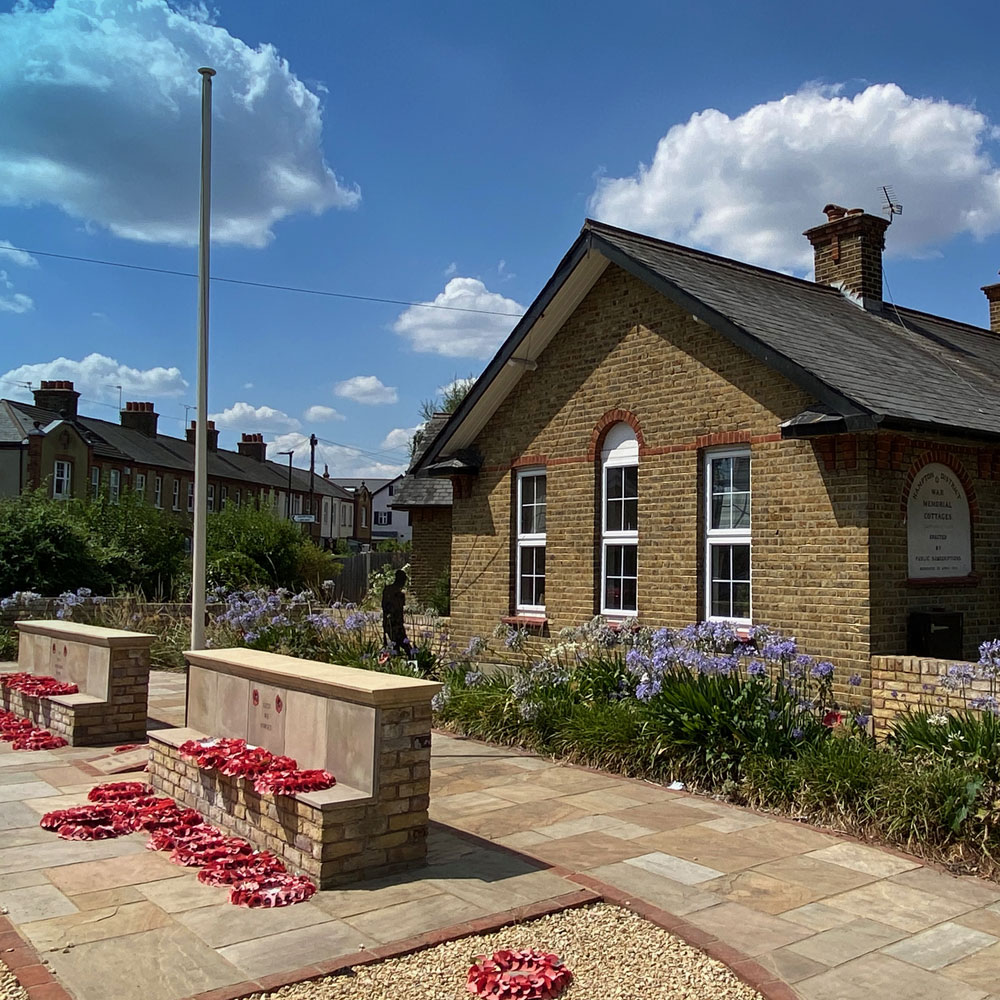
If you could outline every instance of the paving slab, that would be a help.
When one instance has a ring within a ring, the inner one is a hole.
[[[689,914],[686,919],[691,923],[712,934],[729,945],[752,957],[776,950],[811,935],[812,930],[780,917],[769,915],[737,903],[723,902],[716,906]]]
[[[859,916],[877,920],[911,932],[920,931],[934,924],[948,920],[973,908],[970,904],[946,897],[942,897],[887,881],[879,881],[829,898],[825,901],[830,905]]]
[[[43,954],[106,939],[123,939],[138,933],[169,925],[171,921],[167,914],[147,901],[76,912],[66,915],[24,924],[22,930],[38,951]]]
[[[974,954],[947,966],[942,971],[950,983],[957,981],[971,988],[996,991],[1000,982],[1000,943],[981,950]]]
[[[439,893],[432,896],[388,906],[378,910],[345,917],[345,922],[358,933],[355,942],[364,940],[384,943],[416,936],[436,928],[457,924],[487,914],[490,909],[446,893]]]
[[[945,922],[883,949],[885,953],[928,970],[936,970],[957,962],[998,943],[995,936],[951,922]],[[996,983],[1000,985],[1000,967],[996,967]]]
[[[908,1000],[984,1000],[986,991],[951,980],[918,968],[887,955],[874,953],[796,983],[796,989],[804,1000],[870,1000],[877,998]]]
[[[172,923],[168,926],[129,935],[125,938],[110,937],[61,951],[51,952],[46,957],[56,975],[77,998],[127,1000],[171,1000],[246,980],[247,975],[183,926]]]
[[[145,851],[140,843],[140,852],[134,852],[122,857],[68,864],[46,871],[50,881],[68,896],[82,893],[174,877],[181,877],[184,869],[170,863],[163,854]],[[88,847],[95,845],[84,843],[79,846]],[[98,843],[116,843],[103,841]]]
[[[827,862],[880,878],[888,877],[921,867],[919,862],[907,860],[869,846],[844,842],[810,852],[807,856],[813,859]]]
[[[311,901],[276,909],[251,909],[233,906],[222,900],[214,906],[200,907],[176,913],[174,919],[194,933],[212,948],[218,949],[241,942],[274,935],[305,927],[321,925],[333,919],[331,915]],[[221,895],[216,898],[224,900],[225,896]]]
[[[48,884],[18,888],[0,892],[0,907],[6,914],[10,920],[18,924],[26,924],[30,922],[79,912],[78,907],[57,889]]]
[[[645,901],[674,915],[682,916],[718,904],[719,898],[716,894],[703,891],[696,885],[686,884],[625,862],[590,869],[586,874],[627,892],[636,899]]]
[[[898,927],[872,920],[862,918],[853,919],[789,946],[789,950],[826,966],[837,966],[879,949],[907,937],[907,933]],[[796,919],[790,914],[789,919]]]
[[[716,880],[723,874],[715,869],[660,852],[653,852],[627,859],[625,863],[687,885],[694,885]]]

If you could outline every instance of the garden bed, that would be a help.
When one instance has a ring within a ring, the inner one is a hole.
[[[271,993],[253,995],[270,1000],[329,1000],[391,997],[395,1000],[468,1000],[467,973],[476,956],[510,948],[537,948],[556,953],[573,975],[573,981],[562,995],[570,1000],[660,1000],[683,997],[687,1000],[760,1000],[760,994],[737,978],[726,966],[691,947],[658,926],[626,910],[606,904],[567,910],[492,933],[453,940],[438,946],[374,964],[355,967],[338,974],[285,987]]]

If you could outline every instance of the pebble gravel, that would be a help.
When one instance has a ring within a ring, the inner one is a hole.
[[[606,903],[569,910],[487,934],[457,939],[422,951],[308,982],[288,986],[271,993],[254,995],[272,1000],[384,1000],[469,1000],[467,973],[476,956],[503,949],[533,947],[556,953],[573,973],[575,979],[562,995],[567,1000],[761,1000],[759,993],[736,978],[725,965],[704,955],[659,927],[626,910]]]
[[[3,962],[0,962],[0,1000],[28,1000],[28,994],[18,981],[14,975]]]

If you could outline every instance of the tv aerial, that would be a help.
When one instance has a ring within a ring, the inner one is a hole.
[[[895,215],[902,215],[903,209],[902,205],[896,201],[896,196],[894,190],[891,186],[882,186],[881,189],[885,198],[885,202],[882,207],[883,212],[888,215],[890,225]]]

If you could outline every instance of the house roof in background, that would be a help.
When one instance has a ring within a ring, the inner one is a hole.
[[[415,507],[446,507],[452,505],[452,485],[450,479],[438,477],[434,478],[424,475],[418,476],[411,474],[414,468],[422,457],[429,450],[438,434],[449,422],[449,414],[435,413],[423,429],[423,435],[411,461],[410,468],[396,486],[390,507],[404,509]]]
[[[194,446],[185,439],[159,434],[153,439],[140,431],[101,419],[78,415],[74,423],[91,439],[96,456],[127,464],[173,469],[191,474],[194,467]],[[277,490],[288,489],[288,468],[284,464],[266,460],[262,462],[233,450],[219,449],[208,453],[208,474],[213,477],[230,479]],[[44,425],[61,418],[60,414],[19,401],[1,400],[0,405],[0,442],[10,439],[22,440],[27,428],[38,422]],[[352,495],[331,480],[315,474],[314,487],[316,493],[353,501]],[[309,471],[293,467],[292,472],[293,489],[307,492],[310,488]]]
[[[814,429],[872,429],[879,426],[933,428],[994,437],[1000,433],[1000,336],[996,332],[886,303],[880,312],[866,310],[838,289],[588,220],[577,240],[459,407],[410,469],[415,474],[471,445],[488,420],[608,266],[615,263],[808,392],[835,420],[813,423]],[[810,422],[788,423],[802,432]]]
[[[343,488],[350,491],[358,489],[363,485],[371,492],[373,496],[385,489],[390,485],[397,482],[403,476],[398,476],[394,478],[345,478],[337,477],[331,480]]]

